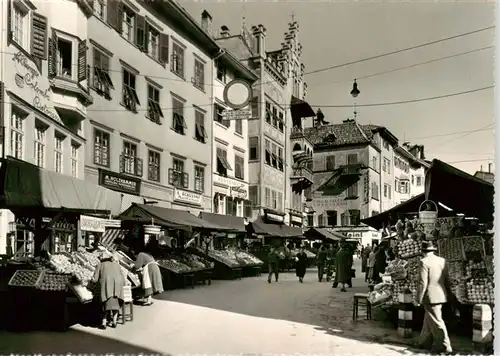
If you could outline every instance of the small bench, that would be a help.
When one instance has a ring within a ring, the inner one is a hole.
[[[365,305],[366,309],[366,320],[371,320],[371,305],[368,299],[369,294],[367,293],[355,293],[353,299],[353,320],[357,322],[358,316],[358,311],[359,305]]]
[[[133,302],[131,301],[127,301],[122,304],[121,311],[118,316],[118,318],[121,322],[121,324],[125,324],[128,321],[133,321]],[[127,311],[128,308],[128,313]]]

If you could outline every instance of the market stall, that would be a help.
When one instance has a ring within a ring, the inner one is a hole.
[[[259,275],[263,262],[245,250],[245,240],[248,240],[249,235],[245,227],[248,223],[246,218],[229,215],[201,212],[200,218],[208,222],[222,227],[225,231],[211,234],[211,245],[201,246],[204,244],[198,244],[197,253],[202,253],[215,263],[214,272],[214,278],[224,279],[228,278],[232,279],[244,276],[252,276]]]
[[[205,283],[211,281],[214,264],[205,257],[197,255],[190,249],[185,247],[188,241],[219,231],[224,231],[224,227],[205,221],[186,211],[171,209],[143,204],[133,204],[118,217],[122,220],[122,227],[129,228],[131,237],[125,240],[128,245],[137,244],[144,246],[145,242],[142,236],[147,240],[153,240],[157,242],[156,250],[152,252],[159,265],[163,275],[165,288],[172,288],[192,286],[199,282]]]

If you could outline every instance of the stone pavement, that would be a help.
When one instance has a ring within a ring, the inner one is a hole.
[[[386,355],[414,354],[397,335],[396,329],[384,328],[383,322],[362,320],[363,310],[360,311],[360,321],[352,322],[352,297],[355,292],[367,292],[367,287],[361,278],[355,279],[353,288],[344,293],[332,288],[330,283],[318,283],[315,270],[310,269],[306,275],[304,284],[300,284],[293,273],[282,274],[278,283],[267,284],[265,275],[234,281],[214,281],[211,286],[201,286],[191,289],[168,291],[159,297],[151,307],[135,307],[134,322],[121,325],[116,329],[101,330],[79,326],[74,326],[70,332],[56,335],[52,342],[47,338],[50,333],[12,334],[0,338],[0,353],[38,351],[43,349],[52,352],[110,352],[115,347],[115,352],[134,353],[197,354],[311,354],[345,355],[380,354]],[[14,345],[19,349],[6,348],[5,344]]]

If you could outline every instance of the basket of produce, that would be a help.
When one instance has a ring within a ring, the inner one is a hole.
[[[45,291],[66,291],[68,287],[68,283],[72,280],[72,276],[67,274],[61,274],[53,272],[47,272],[44,272],[39,281],[37,282],[36,287],[37,289]]]
[[[400,257],[400,258],[405,259],[411,258],[417,256],[421,254],[421,246],[420,242],[417,241],[412,239],[408,239],[403,241],[398,245],[398,253]]]
[[[467,281],[466,285],[467,289],[467,301],[471,304],[494,304],[494,286],[490,278],[477,278]]]
[[[465,275],[465,267],[464,262],[460,261],[449,261],[451,262],[447,262],[448,266],[448,272],[450,280],[458,281],[463,279]]]
[[[407,261],[399,259],[396,260],[392,261],[391,261],[385,270],[385,274],[386,276],[390,276],[392,280],[398,280],[405,279],[407,275],[405,267],[406,267],[407,263]]]
[[[416,303],[417,289],[417,283],[416,281],[405,279],[407,280],[395,281],[395,282],[393,286],[393,303],[397,303],[399,302],[398,298],[399,294],[403,292],[408,288],[412,293],[412,301],[415,305]]]
[[[465,260],[464,247],[462,243],[462,239],[454,238],[449,238],[447,239],[443,239],[438,241],[438,251],[440,256],[444,258],[448,261],[461,261]]]
[[[476,279],[487,278],[489,274],[488,271],[487,265],[485,261],[474,262],[473,260],[469,260],[465,268],[466,272],[465,275],[467,279]]]
[[[14,274],[9,281],[8,285],[12,287],[28,287],[35,288],[41,278],[45,272],[43,272],[36,270],[17,270]]]
[[[463,237],[462,239],[463,243],[463,247],[465,254],[472,252],[480,252],[482,257],[486,255],[485,251],[484,240],[479,236],[472,236],[470,237]]]

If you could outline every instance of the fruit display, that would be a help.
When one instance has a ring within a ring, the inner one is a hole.
[[[241,265],[240,264],[234,251],[232,250],[209,250],[208,252],[208,256],[230,267],[238,267]]]
[[[406,280],[402,280],[400,281],[395,281],[393,286],[393,290],[392,299],[393,303],[398,303],[399,294],[403,292],[406,288],[409,288],[412,293],[412,302],[416,305],[417,289],[418,287],[417,282],[413,281]]]
[[[406,268],[405,268],[407,263],[405,260],[397,259],[395,260],[390,262],[388,266],[386,267],[385,271],[385,275],[390,276],[391,276],[392,280],[395,280],[402,279],[406,278]]]
[[[485,262],[488,273],[488,274],[493,275],[494,273],[494,267],[493,256],[486,256],[485,258]]]
[[[158,265],[172,272],[179,274],[190,272],[192,268],[174,258],[169,258],[167,259],[163,259],[157,260]]]
[[[464,278],[465,274],[464,262],[460,261],[450,261],[452,262],[448,262],[448,272],[450,280],[454,281],[458,281]]]
[[[240,261],[240,264],[245,266],[252,265],[262,265],[263,263],[262,261],[253,255],[245,251],[239,250],[235,250],[237,260]]]
[[[420,269],[419,271],[420,265],[420,260],[421,260],[419,256],[417,256],[409,259],[408,258],[408,262],[406,266],[407,275],[407,279],[414,281],[418,281],[419,277]]]
[[[478,304],[482,303],[491,304],[494,302],[494,287],[491,279],[487,278],[478,278],[467,281],[466,285],[467,289],[467,301],[472,304]]]
[[[472,252],[479,251],[483,253],[484,251],[484,246],[482,238],[478,236],[474,236],[476,237],[470,237],[464,238],[462,239],[464,252]]]
[[[467,302],[467,294],[465,280],[461,279],[463,280],[451,280],[451,290],[453,294],[461,304]]]
[[[37,283],[42,275],[42,272],[35,270],[17,270],[11,278],[8,284],[9,286],[18,287],[35,287]]]
[[[485,278],[489,275],[488,274],[487,266],[485,261],[476,262],[472,261],[468,261],[468,263],[465,268],[466,272],[465,276],[466,276],[467,279],[475,278],[473,279],[480,278]]]
[[[465,259],[462,242],[462,239],[454,238],[447,239],[443,239],[438,242],[439,251],[439,255],[444,258],[448,261],[460,261]]]
[[[37,289],[45,291],[67,291],[68,284],[71,280],[72,276],[71,275],[67,275],[51,272],[45,271],[36,286]]]
[[[193,254],[187,253],[183,253],[180,257],[183,263],[192,268],[190,269],[197,270],[201,270],[213,268],[214,264],[213,262],[210,262],[206,260],[199,256]]]
[[[417,241],[412,239],[408,239],[401,242],[398,246],[398,253],[400,257],[406,259],[406,258],[410,258],[421,254],[421,247],[420,242]]]

